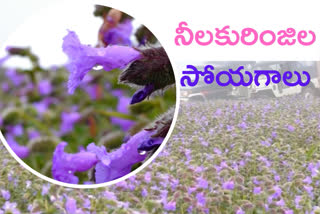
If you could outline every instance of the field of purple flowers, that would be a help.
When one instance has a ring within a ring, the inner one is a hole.
[[[319,188],[320,180],[319,170],[320,166],[320,98],[308,99],[293,96],[277,99],[260,99],[245,101],[234,100],[230,101],[217,101],[209,103],[184,103],[180,108],[180,114],[173,133],[165,148],[153,162],[138,174],[113,186],[91,190],[78,190],[59,187],[41,180],[19,166],[1,145],[0,161],[1,167],[0,196],[1,212],[23,213],[27,212],[38,213],[187,213],[258,213],[320,213],[320,192]]]

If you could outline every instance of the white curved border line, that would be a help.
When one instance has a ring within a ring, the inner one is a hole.
[[[125,180],[130,177],[141,171],[155,159],[163,149],[174,129],[178,115],[180,104],[180,88],[179,81],[177,81],[177,76],[175,73],[176,87],[176,103],[174,115],[170,128],[165,138],[160,146],[152,156],[145,162],[139,167],[135,170],[120,178],[107,182],[99,184],[71,184],[62,182],[48,177],[38,172],[26,164],[23,160],[18,157],[8,144],[0,129],[0,139],[3,144],[16,161],[20,163],[22,166],[35,175],[44,180],[52,183],[58,185],[71,188],[84,189],[90,189],[104,187],[112,185]],[[92,5],[100,4],[101,5],[106,5],[100,1],[96,0]],[[176,67],[170,58],[168,52],[167,54],[174,70],[176,70],[175,67]],[[164,48],[163,44],[159,41]]]

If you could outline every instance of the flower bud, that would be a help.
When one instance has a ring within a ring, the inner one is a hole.
[[[126,70],[121,73],[119,80],[123,83],[129,83],[141,86],[152,85],[154,86],[154,90],[162,89],[166,87],[175,83],[174,73],[169,59],[163,47],[156,48],[152,48],[141,50],[142,57],[130,64]]]

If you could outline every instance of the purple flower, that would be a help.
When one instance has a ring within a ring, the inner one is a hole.
[[[9,80],[13,83],[14,86],[19,86],[24,82],[25,78],[25,76],[21,74],[20,74],[14,69],[8,69],[5,74]]]
[[[243,121],[244,122],[241,122],[238,126],[243,129],[247,129],[248,128],[247,124]]]
[[[230,125],[227,125],[227,131],[230,131],[228,132],[233,131],[234,127]]]
[[[42,186],[42,188],[41,195],[44,196],[48,194],[50,187],[50,185],[48,184],[46,184]]]
[[[154,85],[150,84],[148,85],[147,85],[143,88],[135,92],[132,98],[131,103],[132,104],[138,103],[142,101],[151,94],[154,90]]]
[[[107,191],[104,192],[104,197],[108,199],[109,200],[117,200],[117,198],[115,194],[115,193]]]
[[[188,194],[190,194],[196,190],[198,188],[192,187],[188,187]]]
[[[124,119],[115,117],[111,117],[111,122],[116,125],[119,125],[123,131],[127,131],[136,123],[133,121]],[[127,97],[121,96],[120,95],[117,106],[117,111],[124,114],[128,114],[129,113],[128,106],[130,105],[130,101],[131,99]]]
[[[197,178],[198,184],[196,185],[200,188],[207,189],[208,188],[208,184],[207,180],[206,180],[202,178]]]
[[[286,210],[285,209],[284,214],[294,214],[294,211],[290,209],[291,210]]]
[[[171,182],[171,189],[174,190],[177,188],[180,182],[178,179],[173,179]]]
[[[22,125],[20,124],[19,124],[12,126],[8,127],[8,130],[10,133],[11,134],[14,136],[19,136],[23,135],[24,131],[24,129]]]
[[[98,162],[97,155],[91,152],[80,152],[76,154],[69,154],[64,152],[64,148],[68,145],[67,144],[66,142],[61,142],[56,148],[54,154],[53,153],[52,174],[54,178],[54,179],[67,183],[77,184],[79,180],[74,174],[76,172],[81,172],[89,170],[91,168]]]
[[[108,155],[105,147],[103,146],[97,147],[99,146],[97,146],[93,143],[92,143],[87,146],[87,151],[96,154],[97,157],[100,161],[102,163],[105,165],[109,165],[111,161],[109,156]]]
[[[206,200],[203,193],[201,192],[199,193],[197,193],[196,197],[198,205],[202,207],[206,205]]]
[[[176,202],[175,201],[171,201],[169,202],[164,204],[164,209],[168,211],[175,211],[176,209]]]
[[[62,122],[60,128],[60,134],[64,135],[72,131],[74,127],[74,125],[79,119],[80,121],[81,116],[78,112],[74,112],[70,113],[62,112],[61,117]]]
[[[104,43],[108,44],[109,45],[126,45],[131,46],[131,42],[130,37],[133,30],[133,28],[132,23],[130,19],[126,19],[115,27],[110,29],[104,34],[103,39]]]
[[[280,175],[275,175],[274,178],[276,182],[279,182],[281,179]]]
[[[76,200],[72,198],[68,197],[65,205],[66,210],[68,214],[75,214],[77,213],[77,209]]]
[[[15,207],[17,207],[17,203],[11,203],[8,201],[6,201],[2,207],[6,214],[7,212],[5,211],[10,211],[10,213],[15,214],[20,214],[20,211]]]
[[[218,148],[215,148],[213,149],[214,153],[215,153],[219,155],[223,154],[222,153]]]
[[[68,84],[68,90],[71,95],[79,85],[86,74],[96,65],[102,65],[105,71],[109,71],[117,68],[122,69],[130,63],[135,60],[139,59],[141,56],[140,52],[130,47],[113,45],[115,46],[109,46],[105,48],[94,48],[90,46],[80,44],[80,41],[75,32],[69,31],[68,35],[64,37],[63,47],[63,51],[67,54],[69,58],[69,62],[67,66],[70,73]]]
[[[223,182],[223,186],[222,184],[223,189],[232,190],[234,189],[234,182],[232,181],[228,181],[224,183]]]
[[[277,136],[277,134],[274,130],[271,135],[272,135],[272,138],[276,138]]]
[[[8,134],[7,133],[6,138],[8,144],[18,157],[22,159],[28,157],[30,152],[30,151],[28,147],[19,145],[16,141],[15,142],[14,136]]]
[[[44,95],[49,95],[52,91],[52,86],[50,81],[48,80],[41,80],[38,84],[38,90],[40,94],[41,95],[46,96]]]
[[[185,149],[185,152],[184,153],[188,162],[189,161],[192,159],[191,154],[191,150],[189,149]]]
[[[291,125],[287,125],[287,129],[289,132],[293,132],[295,129],[296,128]]]
[[[243,154],[247,157],[251,157],[252,155],[253,154],[249,151],[247,151],[247,152]]]
[[[295,199],[295,206],[298,210],[299,209],[301,208],[300,201],[302,200],[302,196],[296,196]]]
[[[33,106],[37,111],[40,115],[41,115],[47,111],[52,101],[52,99],[51,99],[47,97],[48,98],[45,98],[42,100],[38,102],[35,102],[32,104]]]
[[[202,141],[201,144],[206,147],[208,147],[209,143],[205,141]]]
[[[264,146],[269,147],[271,145],[268,141],[268,140],[264,141],[261,141],[261,144]]]
[[[283,199],[281,198],[280,200],[276,202],[276,205],[279,206],[285,206],[285,203]]]
[[[240,207],[236,212],[236,214],[245,214],[245,213]]]
[[[84,201],[82,205],[84,208],[89,209],[90,209],[91,205],[91,201],[90,200],[86,198],[85,200],[84,198]]]
[[[311,173],[311,177],[313,177],[317,176],[318,172],[318,166],[316,166],[312,163],[309,163],[308,165],[308,169]]]
[[[143,161],[147,156],[146,154],[139,154],[137,147],[141,144],[141,142],[148,140],[154,133],[150,131],[143,130],[131,137],[126,143],[122,144],[120,148],[108,154],[111,163],[107,164],[100,162],[96,165],[96,171],[95,175],[96,179],[96,183],[101,183],[113,180],[121,177],[131,172],[131,167],[136,163]]]
[[[151,181],[151,179],[152,177],[150,172],[146,172],[144,178],[144,180],[146,183],[150,183]]]
[[[303,186],[307,193],[312,197],[313,195],[313,187],[311,186],[307,186],[305,185]]]
[[[141,192],[141,196],[144,198],[148,196],[148,192],[144,187]]]
[[[312,180],[310,176],[308,176],[302,181],[307,184],[311,184],[312,182]]]
[[[281,188],[278,186],[274,186],[273,189],[275,191],[273,195],[272,196],[273,198],[277,198],[281,196],[282,192]]]
[[[262,190],[261,187],[254,187],[253,192],[255,194],[260,194]]]
[[[7,201],[10,199],[11,195],[9,191],[5,190],[1,190],[1,194],[3,198]]]
[[[214,115],[218,117],[222,115],[223,112],[222,111],[219,107],[214,114]]]

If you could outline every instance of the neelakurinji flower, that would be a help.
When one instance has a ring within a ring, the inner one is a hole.
[[[73,174],[76,172],[86,171],[95,166],[95,179],[96,183],[102,183],[122,177],[130,172],[133,165],[142,161],[147,157],[147,154],[141,154],[138,149],[139,145],[146,141],[148,141],[155,132],[143,130],[130,138],[126,143],[122,144],[120,148],[107,154],[104,146],[97,147],[93,142],[87,146],[87,151],[81,151],[75,154],[68,154],[64,152],[64,148],[67,144],[63,142],[58,145],[54,153],[53,162],[52,173],[55,179],[61,181],[68,183],[78,183],[78,178]],[[85,165],[80,166],[84,161],[87,161]],[[159,144],[159,139],[157,139],[155,143]]]
[[[6,76],[11,82],[14,86],[18,86],[22,84],[25,80],[25,76],[21,74],[20,74],[14,69],[8,69],[5,73]]]
[[[236,211],[236,214],[245,214],[245,211],[240,208]]]
[[[91,152],[88,152],[84,151],[74,154],[65,153],[64,150],[67,145],[67,143],[65,142],[61,142],[56,148],[53,155],[52,166],[52,174],[54,179],[60,181],[67,183],[76,184],[79,182],[79,178],[73,174],[76,172],[83,172],[88,170],[92,168],[98,161],[97,155]]]
[[[2,207],[3,211],[4,209],[4,213],[20,214],[21,213],[17,207],[17,203],[16,202],[12,202],[12,203],[8,201],[6,201]],[[1,209],[0,212],[2,211]]]
[[[234,188],[234,183],[231,179],[231,181],[224,182],[222,185],[223,189],[229,190],[233,190]]]
[[[134,164],[143,161],[147,156],[147,154],[142,154],[138,152],[138,146],[144,141],[149,139],[154,133],[150,131],[143,130],[131,137],[126,143],[122,144],[120,148],[108,154],[108,158],[110,159],[110,163],[104,163],[99,157],[100,161],[97,164],[95,168],[96,171],[95,174],[96,183],[102,183],[110,181],[121,177],[131,172],[131,169]]]
[[[63,46],[63,51],[68,55],[69,61],[67,67],[70,73],[68,84],[68,90],[71,95],[79,85],[84,77],[94,66],[99,65],[103,66],[105,71],[109,71],[117,68],[122,69],[130,63],[140,58],[141,56],[140,52],[133,48],[125,46],[121,46],[115,45],[104,48],[96,48],[86,45],[81,44],[79,39],[75,32],[71,31],[64,37]]]
[[[141,192],[141,196],[144,198],[148,196],[148,192],[144,187]]]
[[[22,125],[23,124],[18,124],[11,126],[7,126],[7,130],[11,135],[15,136],[19,136],[23,135],[24,131],[24,129]]]
[[[2,188],[1,193],[2,197],[7,201],[10,200],[11,195],[9,191],[7,190],[3,190]]]
[[[260,194],[262,190],[262,188],[260,187],[254,187],[253,192],[255,194]]]
[[[293,132],[295,129],[295,127],[291,125],[287,125],[286,127],[289,132]]]
[[[66,199],[65,208],[68,214],[82,214],[86,213],[81,210],[83,209],[78,209],[77,206],[77,202],[74,198],[68,197]]]
[[[44,95],[49,95],[52,91],[53,90],[51,82],[48,80],[41,80],[38,84],[38,90],[40,94],[41,95],[46,96]]]
[[[169,202],[165,202],[164,205],[164,209],[168,211],[175,211],[176,209],[176,202],[175,201],[171,201]]]
[[[204,207],[206,204],[206,200],[204,195],[201,191],[201,193],[197,193],[196,197],[197,201],[197,204],[202,207]]]
[[[150,172],[146,172],[144,176],[144,180],[146,183],[150,183],[152,178],[152,176]]]
[[[109,165],[111,161],[110,157],[107,152],[105,147],[103,146],[99,146],[101,147],[94,145],[96,144],[92,143],[87,146],[87,151],[96,154],[97,157],[100,162],[105,165]]]
[[[198,181],[197,186],[197,187],[205,189],[209,188],[208,187],[208,181],[207,180],[202,178],[198,178],[197,181]]]

